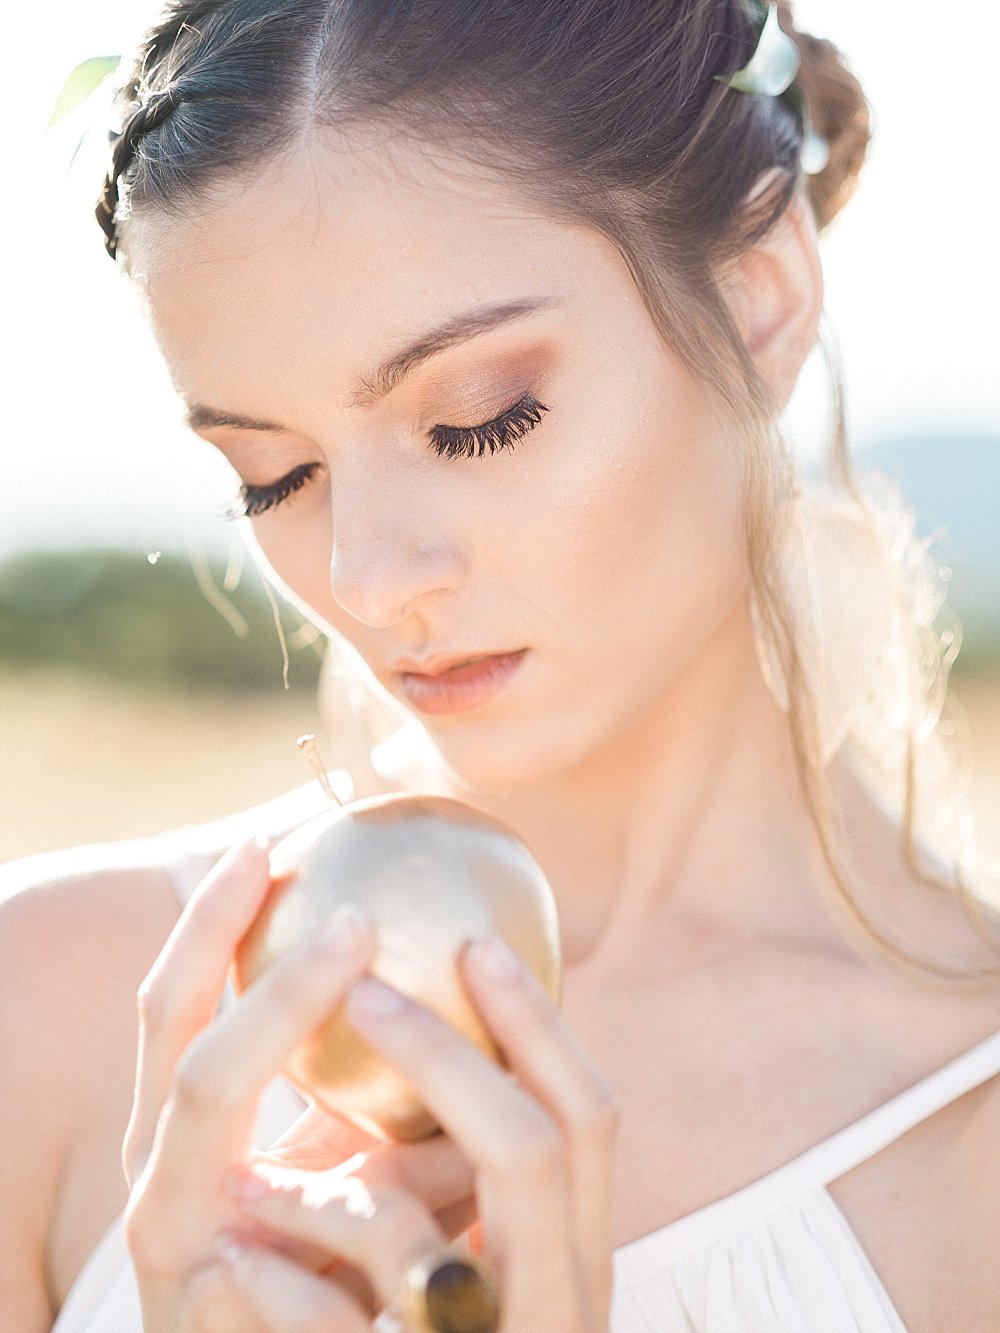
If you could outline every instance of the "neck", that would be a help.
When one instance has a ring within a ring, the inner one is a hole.
[[[510,793],[472,793],[473,802],[515,828],[545,867],[558,901],[567,963],[578,963],[598,957],[633,957],[644,941],[655,940],[658,926],[683,920],[713,932],[829,935],[832,931],[816,892],[820,876],[810,823],[798,784],[787,720],[761,679],[745,607],[734,614],[683,677],[612,746],[572,771]]]

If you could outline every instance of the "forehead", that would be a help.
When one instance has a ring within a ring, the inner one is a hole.
[[[133,278],[143,293],[154,329],[181,392],[187,397],[249,411],[271,405],[281,386],[322,383],[344,404],[351,385],[381,357],[438,322],[492,301],[545,295],[548,308],[569,308],[586,287],[592,300],[595,265],[611,262],[618,280],[625,268],[610,257],[611,245],[597,233],[540,216],[487,172],[430,150],[374,137],[347,137],[326,131],[312,133],[255,173],[230,184],[189,216],[141,215],[130,222],[125,243]]]

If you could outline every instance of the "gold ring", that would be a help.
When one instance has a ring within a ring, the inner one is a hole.
[[[401,1306],[406,1322],[418,1333],[497,1333],[500,1320],[500,1305],[498,1284],[487,1266],[477,1258],[452,1248],[434,1252],[411,1266],[404,1277]]]

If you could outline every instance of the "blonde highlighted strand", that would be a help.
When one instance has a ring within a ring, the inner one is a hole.
[[[991,911],[987,887],[973,888],[962,871],[956,823],[938,833],[938,846],[922,845],[919,833],[921,776],[932,748],[938,768],[937,783],[954,786],[955,768],[936,733],[949,673],[961,638],[951,627],[936,631],[927,607],[918,615],[919,583],[939,582],[926,549],[912,534],[912,516],[884,477],[866,494],[851,466],[846,437],[843,381],[828,342],[823,351],[830,369],[834,417],[827,460],[827,475],[852,508],[855,517],[867,525],[882,554],[895,602],[892,624],[901,642],[889,645],[895,667],[912,682],[901,725],[902,751],[892,772],[880,772],[874,756],[882,762],[891,751],[883,739],[893,720],[882,709],[872,736],[861,722],[852,727],[840,755],[862,787],[898,825],[900,863],[920,884],[955,897],[975,935],[992,950],[1000,953],[1000,913]],[[816,698],[803,657],[801,608],[795,608],[781,570],[781,544],[788,532],[774,514],[761,522],[748,505],[748,542],[756,626],[764,639],[762,655],[779,664],[781,704],[785,707],[799,781],[829,880],[825,887],[832,909],[871,957],[883,959],[910,976],[956,989],[984,989],[1000,984],[1000,964],[978,967],[951,966],[905,947],[876,925],[860,903],[845,849],[850,841],[834,796],[820,724],[821,700]],[[870,495],[883,493],[883,514],[877,513]],[[943,584],[936,610],[941,611]],[[933,857],[942,868],[930,868]]]

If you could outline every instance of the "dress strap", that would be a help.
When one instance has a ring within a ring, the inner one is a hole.
[[[874,1155],[921,1122],[1000,1072],[1000,1032],[997,1032],[860,1119],[804,1153],[785,1168],[790,1173],[808,1175],[815,1183],[826,1185]]]
[[[847,1127],[733,1193],[708,1204],[618,1248],[615,1253],[615,1273],[620,1277],[642,1276],[694,1252],[724,1236],[731,1236],[793,1203],[827,1194],[826,1187],[836,1178],[871,1157],[906,1132],[948,1104],[1000,1072],[1000,1032],[997,1032],[916,1084]]]

